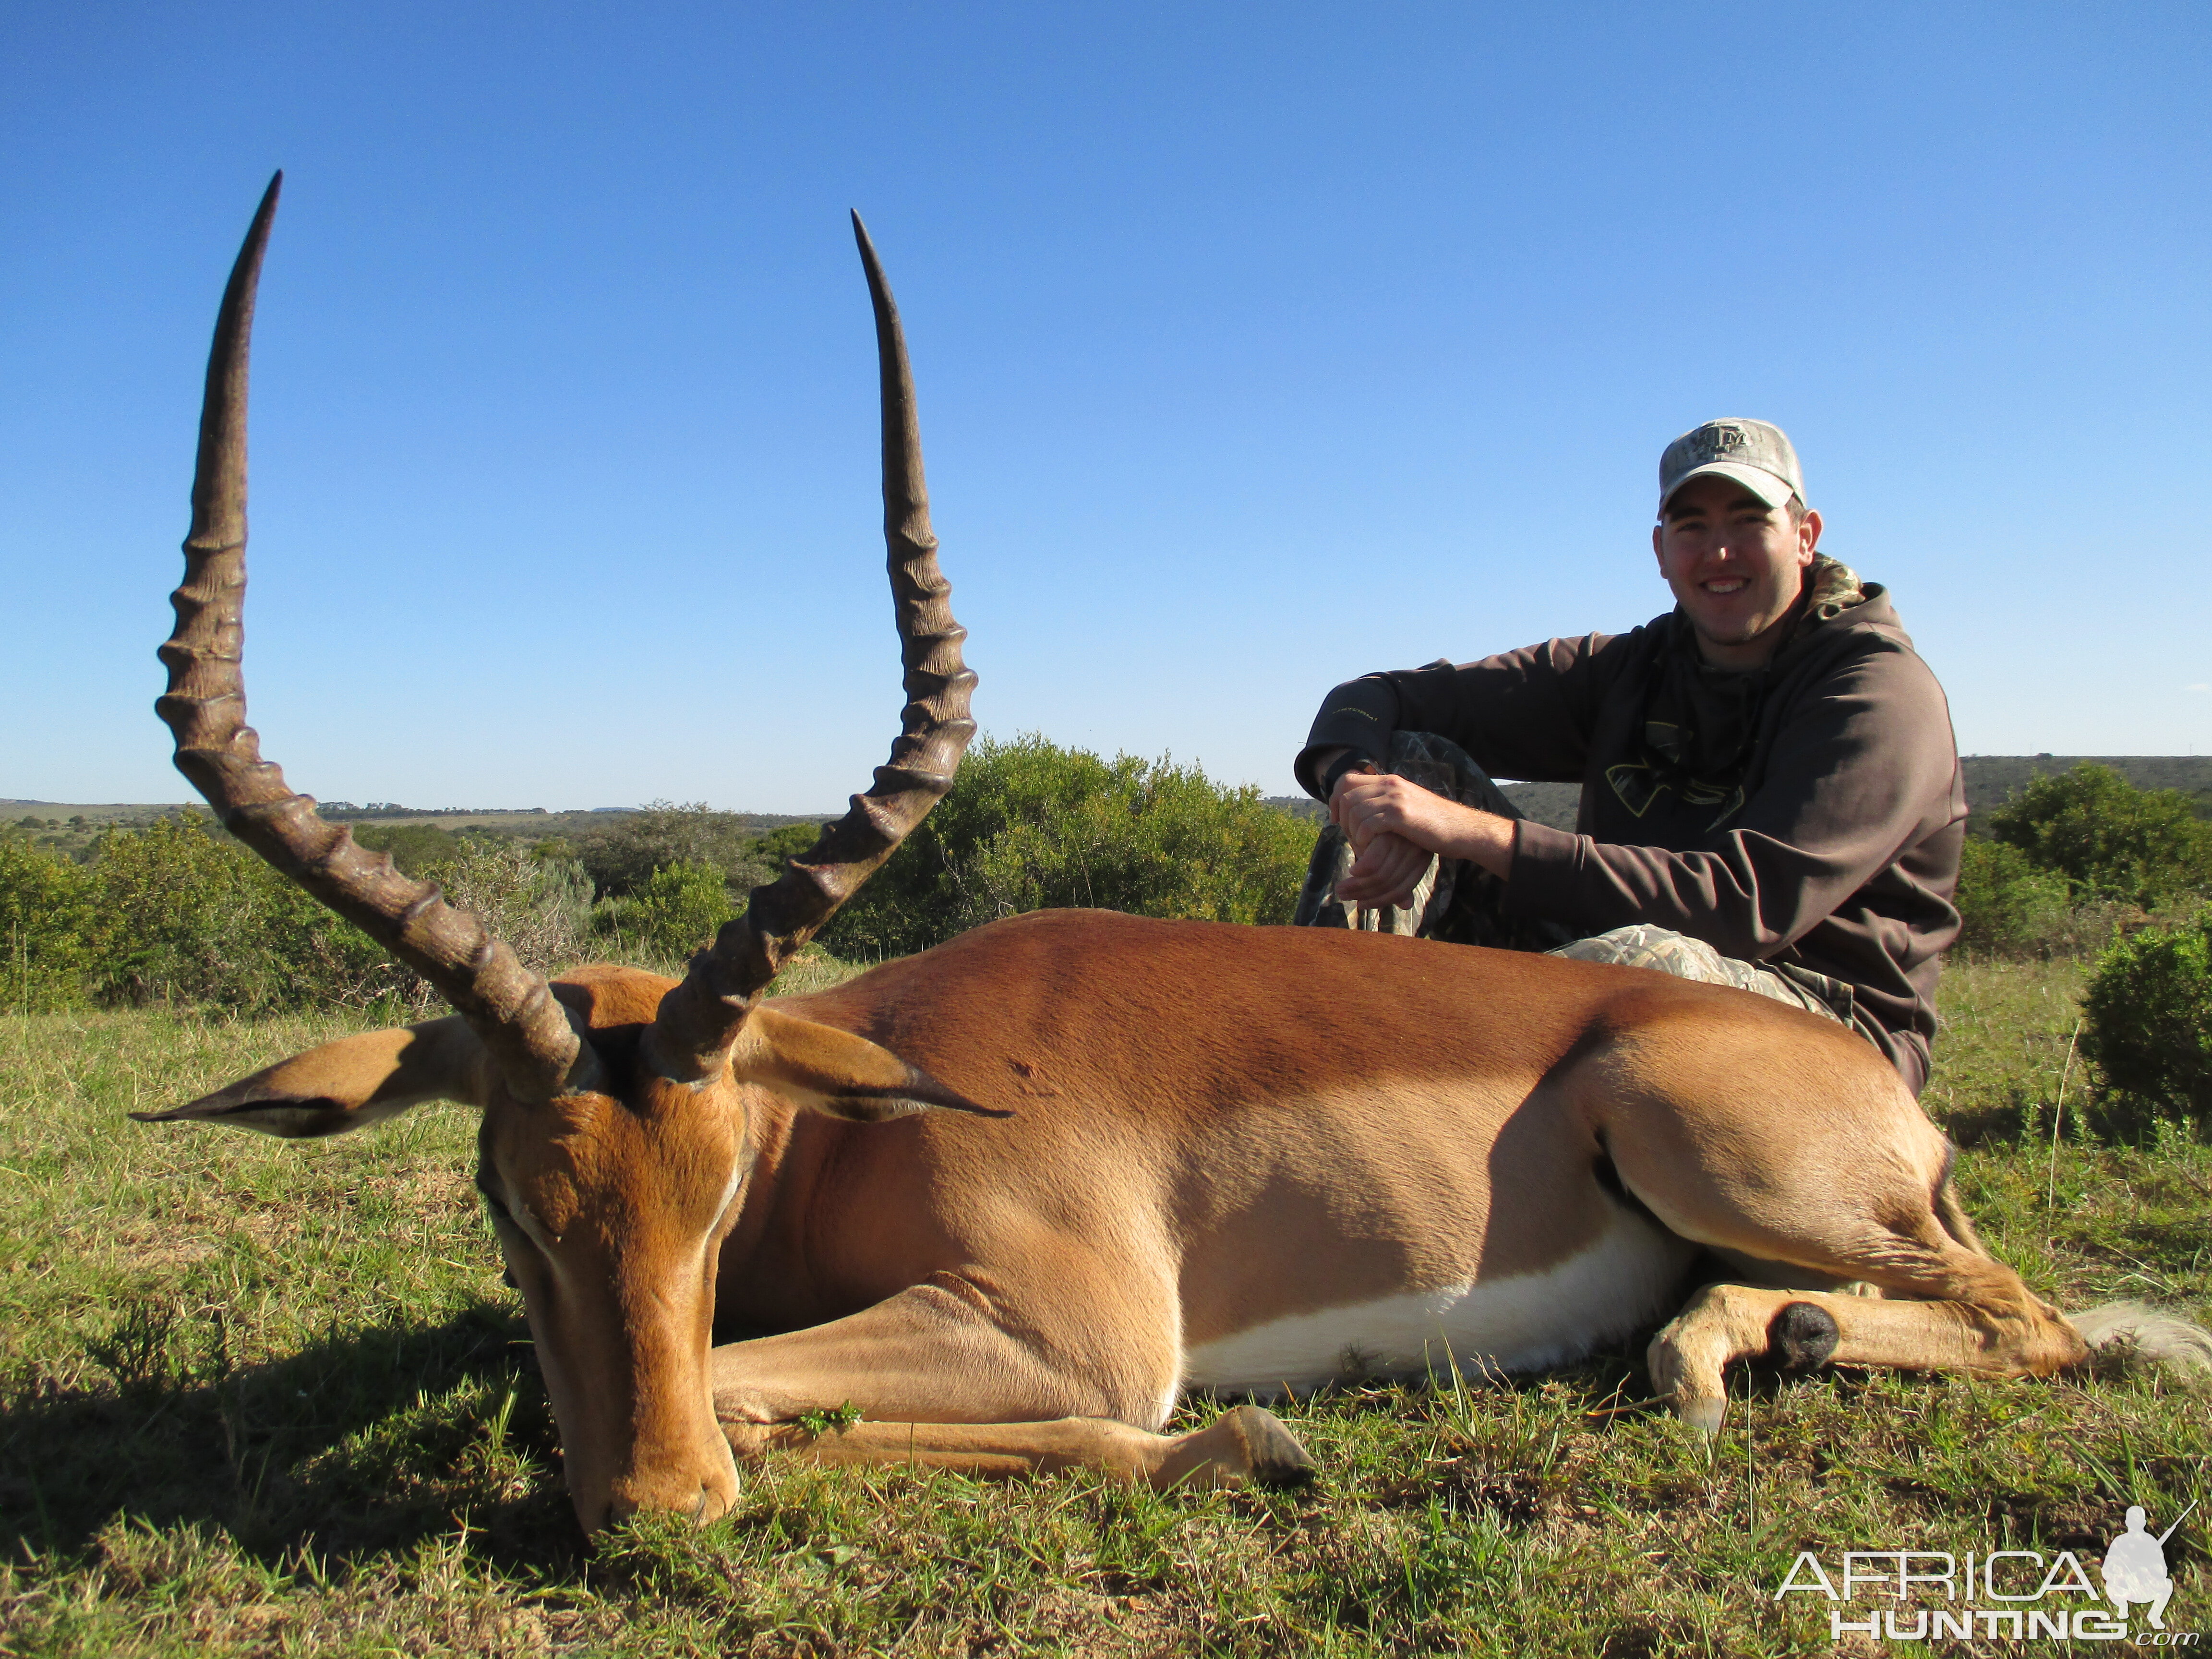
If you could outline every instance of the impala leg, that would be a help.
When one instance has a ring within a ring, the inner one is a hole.
[[[1626,1036],[1581,1064],[1572,1079],[1629,1189],[1674,1234],[1751,1267],[1760,1286],[1724,1283],[1704,1289],[1652,1342],[1649,1358],[1655,1390],[1670,1395],[1688,1421],[1717,1431],[1724,1417],[1726,1365],[1770,1352],[1793,1362],[2019,1375],[2049,1374],[2087,1357],[2079,1333],[1982,1249],[1950,1186],[1951,1148],[1890,1067],[1854,1035],[1763,1006],[1756,1016],[1699,1017]],[[1851,1282],[1875,1287],[1877,1296],[1838,1294],[1832,1287]]]
[[[1153,1433],[1109,1419],[1066,1418],[1053,1421],[969,1424],[864,1421],[816,1433],[796,1423],[754,1424],[724,1421],[723,1430],[739,1461],[756,1463],[771,1454],[788,1454],[836,1466],[903,1466],[950,1470],[976,1477],[1020,1477],[1084,1468],[1161,1491],[1188,1485],[1206,1487],[1251,1482],[1265,1486],[1298,1486],[1313,1476],[1313,1462],[1278,1418],[1261,1407],[1237,1406],[1206,1428],[1176,1437]]]
[[[1934,1370],[1959,1370],[2008,1376],[2049,1374],[2083,1360],[2087,1352],[2077,1332],[2001,1264],[1956,1246],[1935,1252],[1925,1273],[1885,1272],[1880,1283],[1895,1299],[1723,1284],[1706,1286],[1654,1340],[1648,1354],[1655,1391],[1669,1396],[1684,1419],[1709,1432],[1718,1431],[1725,1415],[1725,1366],[1741,1359],[1772,1355],[1794,1366],[1835,1364]]]
[[[1083,1327],[1050,1333],[1042,1322],[1010,1316],[1006,1300],[955,1274],[939,1274],[870,1309],[817,1328],[715,1348],[710,1358],[714,1409],[735,1455],[744,1459],[787,1449],[833,1463],[908,1464],[1006,1476],[1081,1467],[1164,1488],[1181,1484],[1296,1484],[1311,1476],[1311,1461],[1279,1420],[1259,1407],[1238,1407],[1203,1430],[1176,1437],[1152,1432],[1172,1408],[1180,1358],[1160,1321],[1109,1318],[1095,1306]],[[862,1420],[843,1429],[814,1435],[797,1421],[805,1414],[852,1406]],[[1164,1335],[1149,1344],[1139,1334],[1157,1329]]]

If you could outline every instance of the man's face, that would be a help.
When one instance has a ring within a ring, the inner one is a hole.
[[[1784,621],[1801,592],[1803,572],[1812,562],[1821,526],[1818,514],[1809,512],[1794,526],[1786,509],[1771,507],[1732,479],[1709,475],[1685,484],[1671,497],[1652,536],[1661,572],[1691,623],[1706,660],[1720,666],[1741,669],[1761,666],[1779,646]]]

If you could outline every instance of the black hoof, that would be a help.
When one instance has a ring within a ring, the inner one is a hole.
[[[1839,1331],[1832,1315],[1815,1304],[1790,1303],[1771,1321],[1769,1331],[1770,1351],[1784,1366],[1796,1370],[1826,1365],[1839,1342]]]
[[[1249,1478],[1255,1485],[1275,1489],[1297,1488],[1309,1484],[1317,1476],[1317,1466],[1304,1448],[1273,1413],[1256,1406],[1241,1405],[1224,1413],[1222,1421],[1236,1436],[1246,1455]]]

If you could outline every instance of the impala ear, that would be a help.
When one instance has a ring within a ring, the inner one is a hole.
[[[343,1038],[294,1056],[191,1103],[161,1112],[130,1114],[142,1122],[214,1121],[288,1138],[311,1138],[347,1133],[397,1115],[425,1100],[442,1098],[481,1107],[489,1100],[495,1070],[490,1057],[460,1016],[454,1015],[418,1024]]]
[[[878,1122],[933,1109],[951,1109],[989,1117],[1011,1117],[1012,1112],[988,1108],[965,1098],[875,1042],[838,1029],[763,1007],[749,1010],[732,1059],[733,1079],[768,1086],[804,1108],[855,1121]]]

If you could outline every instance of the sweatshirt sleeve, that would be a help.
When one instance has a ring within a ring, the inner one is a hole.
[[[1932,813],[1946,816],[1956,761],[1946,702],[1932,674],[1911,652],[1883,646],[1841,664],[1786,713],[1770,769],[1734,822],[1709,849],[1680,852],[1654,847],[1607,843],[1525,821],[1518,823],[1504,905],[1510,913],[1547,915],[1594,933],[1643,921],[1690,933],[1742,960],[1772,957],[1840,908],[1923,833]]]
[[[1456,666],[1442,661],[1419,669],[1369,675],[1339,686],[1326,697],[1293,769],[1308,793],[1324,798],[1328,783],[1316,766],[1319,755],[1336,747],[1348,748],[1353,759],[1382,760],[1396,730],[1430,732],[1451,739],[1492,776],[1538,781],[1578,781],[1583,775],[1593,723],[1605,686],[1618,671],[1633,636],[1592,635],[1577,639],[1557,639]]]

